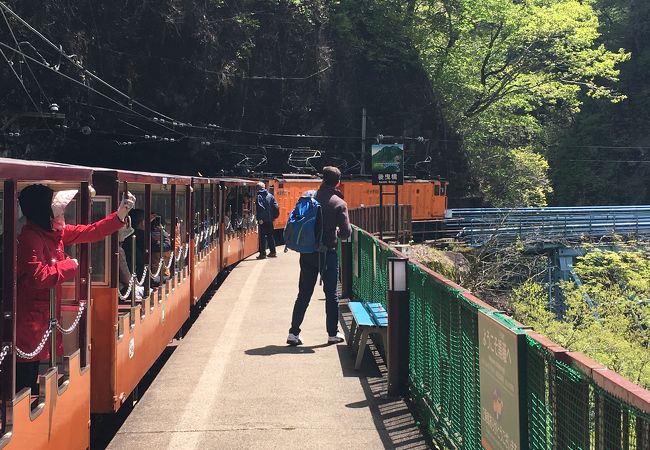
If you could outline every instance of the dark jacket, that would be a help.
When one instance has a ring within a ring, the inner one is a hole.
[[[265,189],[260,189],[257,194],[257,198],[256,217],[258,221],[261,220],[265,222],[271,222],[276,219],[279,215],[279,208],[274,196]]]
[[[336,248],[337,240],[337,226],[338,228],[338,237],[342,239],[346,239],[350,236],[352,231],[349,221],[347,204],[343,199],[342,193],[334,188],[322,184],[316,193],[315,197],[321,206],[323,225],[323,237],[322,241],[324,245],[331,249]]]

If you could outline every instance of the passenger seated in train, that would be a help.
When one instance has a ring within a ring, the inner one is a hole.
[[[125,251],[123,247],[124,242],[134,233],[134,229],[131,226],[131,220],[130,216],[127,216],[125,225],[118,231],[119,273],[120,292],[123,296],[129,291],[129,287],[131,284],[131,274],[127,260]],[[131,288],[136,290],[136,299],[140,299],[143,297],[144,287],[136,285]]]
[[[151,227],[151,242],[152,256],[151,260],[152,270],[152,275],[158,273],[158,265],[162,263],[162,267],[159,276],[152,279],[153,283],[160,284],[162,280],[170,279],[170,270],[167,266],[172,256],[171,253],[171,236],[165,229],[165,223],[160,215],[155,214],[152,216]],[[162,242],[163,258],[161,262],[161,254],[160,251],[161,247],[161,240]]]
[[[26,222],[18,237],[17,258],[16,347],[24,357],[17,356],[16,373],[16,390],[31,387],[33,395],[39,392],[37,380],[40,361],[48,361],[50,357],[50,345],[44,345],[38,348],[49,327],[50,305],[50,289],[56,289],[56,320],[61,321],[62,284],[66,281],[74,280],[77,273],[78,261],[65,256],[64,245],[96,242],[117,231],[124,226],[124,220],[135,202],[135,197],[129,193],[122,201],[117,211],[99,221],[89,225],[71,225],[65,223],[64,210],[78,191],[63,191],[55,192],[45,185],[35,184],[27,187],[20,192],[19,203]],[[57,357],[64,354],[62,334],[57,331]]]

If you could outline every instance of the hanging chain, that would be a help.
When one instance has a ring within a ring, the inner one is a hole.
[[[44,335],[39,344],[33,352],[29,353],[24,352],[17,347],[16,346],[16,351],[17,355],[24,359],[32,359],[39,354],[40,354],[48,340],[53,329],[49,328]]]
[[[85,309],[86,303],[84,302],[80,302],[78,311],[76,317],[71,326],[67,329],[64,328],[57,323],[57,328],[62,334],[69,335],[75,330],[79,323],[82,315]]]
[[[172,263],[175,259],[175,256],[173,252],[170,256],[168,261],[166,265],[165,266],[166,270],[169,271],[171,267]]]
[[[135,280],[136,284],[141,287],[143,286],[146,279],[146,277],[149,267],[148,265],[145,265],[143,269],[143,273],[141,278],[139,281],[136,276]]]
[[[163,265],[164,259],[165,258],[161,257],[158,263],[158,265],[156,273],[150,273],[151,278],[154,279],[158,277],[159,276]]]
[[[136,277],[135,273],[131,275],[131,276],[126,293],[122,295],[119,289],[118,291],[118,295],[121,301],[127,301],[130,299],[130,295],[134,285],[136,281]]]
[[[9,345],[5,345],[0,353],[0,368],[5,358],[9,352],[10,351],[10,347]],[[0,371],[1,373],[1,368]]]

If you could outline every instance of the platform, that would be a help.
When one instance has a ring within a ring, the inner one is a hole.
[[[317,285],[302,328],[303,346],[290,347],[285,344],[293,305],[297,291],[299,270],[297,253],[280,253],[277,259],[245,260],[232,270],[110,443],[108,449],[175,449],[426,449],[431,447],[417,428],[404,402],[386,399],[385,368],[380,358],[367,354],[360,371],[353,370],[354,361],[345,344],[326,345],[324,301],[322,289]]]

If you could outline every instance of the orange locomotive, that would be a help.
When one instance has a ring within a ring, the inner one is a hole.
[[[412,220],[420,221],[443,218],[447,207],[447,190],[448,182],[440,179],[432,180],[405,180],[403,185],[399,187],[399,200],[401,204],[412,204]],[[307,175],[285,175],[281,177],[272,178],[267,181],[269,191],[273,193],[280,208],[280,216],[274,223],[275,229],[283,229],[290,213],[302,193],[308,190],[318,189],[321,182],[319,178]],[[350,209],[379,204],[379,186],[373,185],[370,180],[362,179],[341,180],[340,188]],[[385,201],[389,203],[393,200],[389,196]],[[393,187],[387,187],[389,192]]]

